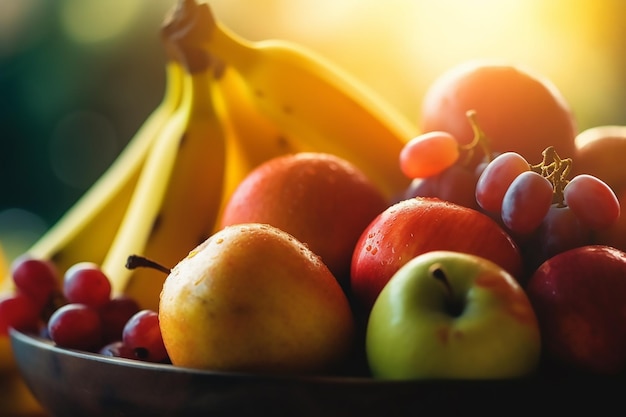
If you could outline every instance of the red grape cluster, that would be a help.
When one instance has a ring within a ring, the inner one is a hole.
[[[149,310],[142,310],[134,299],[124,296],[112,297],[111,283],[106,275],[96,264],[89,262],[77,263],[66,271],[61,282],[60,275],[50,261],[24,256],[13,261],[11,272],[15,287],[15,292],[0,299],[0,336],[7,334],[9,328],[47,336],[60,347],[100,353],[111,356],[165,363],[169,361],[161,336],[157,312]]]
[[[400,166],[405,175],[413,180],[403,197],[408,198],[418,196],[435,197],[482,211],[494,218],[519,244],[530,272],[548,258],[566,250],[592,243],[593,232],[608,228],[618,220],[620,213],[620,202],[611,187],[597,177],[586,174],[579,174],[570,179],[572,158],[562,159],[551,145],[542,152],[543,160],[535,165],[530,164],[524,156],[517,152],[494,153],[489,150],[487,138],[478,125],[475,112],[471,111],[467,113],[474,131],[474,141],[467,145],[460,145],[450,133],[442,131],[434,131],[421,134],[406,144],[399,157]],[[478,165],[467,162],[477,160],[475,150],[483,150],[483,159]]]
[[[503,225],[522,246],[530,266],[534,267],[550,257],[565,250],[591,243],[591,232],[608,228],[618,220],[620,213],[620,204],[616,195],[608,185],[597,177],[586,174],[579,174],[568,180],[572,162],[570,158],[562,159],[552,146],[544,149],[542,161],[535,165],[530,165],[523,156],[514,152],[506,152],[495,157],[484,169],[477,182],[475,192],[477,202],[482,209],[502,222]]]

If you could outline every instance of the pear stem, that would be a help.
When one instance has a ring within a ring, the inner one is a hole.
[[[142,256],[133,254],[133,255],[128,256],[126,264],[126,268],[132,270],[141,267],[145,267],[155,269],[164,273],[168,275],[171,271],[171,269],[164,266],[154,261]]]

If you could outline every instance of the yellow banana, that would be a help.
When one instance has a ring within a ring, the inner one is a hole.
[[[201,50],[185,40],[184,36],[180,39],[176,39],[185,67],[183,94],[181,103],[154,143],[145,163],[128,208],[102,266],[112,282],[114,293],[124,293],[136,299],[143,308],[157,309],[161,288],[166,275],[151,268],[126,269],[126,261],[129,255],[136,254],[152,259],[165,266],[172,267],[213,231],[220,205],[223,187],[225,164],[225,142],[223,125],[215,112],[210,91],[211,80],[221,71],[220,66]],[[172,30],[166,26],[163,31]]]
[[[10,276],[10,268],[9,261],[6,256],[4,250],[2,243],[0,241],[0,296],[6,293],[10,293],[13,289],[12,280]]]
[[[179,63],[174,59],[169,59],[166,65],[166,88],[163,100],[145,121],[114,162],[84,195],[65,213],[63,217],[27,251],[37,258],[52,259],[61,273],[75,263],[83,261],[90,261],[100,264],[108,251],[115,234],[121,222],[135,187],[148,152],[159,132],[178,106],[180,100],[182,80],[182,70]]]
[[[408,186],[408,180],[399,170],[398,157],[403,144],[417,134],[417,126],[409,121],[365,86],[326,59],[289,42],[274,40],[251,42],[240,37],[215,20],[209,5],[191,0],[181,0],[178,12],[186,19],[199,21],[194,27],[195,33],[188,36],[197,36],[211,53],[241,73],[253,92],[252,96],[260,109],[278,125],[282,131],[320,151],[330,152],[349,160],[359,167],[391,198]]]
[[[231,67],[226,67],[220,78],[216,78],[212,84],[212,94],[216,110],[225,127],[226,133],[226,167],[224,192],[222,199],[222,208],[226,204],[232,193],[238,185],[254,168],[273,157],[313,149],[305,149],[300,142],[294,140],[281,131],[278,126],[258,111],[255,104],[248,86],[238,73]]]

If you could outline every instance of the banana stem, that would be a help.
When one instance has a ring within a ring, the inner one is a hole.
[[[198,4],[195,0],[180,0],[175,11],[165,23],[163,27],[164,33],[172,39],[178,41],[183,40],[188,45],[193,45],[229,64],[239,68],[249,67],[255,59],[257,50],[254,43],[239,36],[225,27],[216,20],[209,5],[205,3]]]

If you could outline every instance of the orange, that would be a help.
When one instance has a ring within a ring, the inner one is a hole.
[[[388,202],[382,193],[365,174],[348,161],[330,154],[311,152],[304,152],[276,157],[267,161],[251,172],[240,184],[225,207],[220,226],[244,223],[265,223],[286,231],[305,244],[321,258],[342,285],[349,282],[350,263],[354,247],[361,233],[378,214],[388,207]]]
[[[492,152],[500,152],[513,151],[519,153],[531,163],[539,163],[542,158],[542,151],[549,146],[553,146],[562,158],[575,157],[576,151],[574,140],[577,130],[575,119],[567,101],[552,81],[521,66],[501,62],[477,60],[465,63],[451,69],[433,82],[425,94],[422,107],[421,124],[423,132],[442,131],[450,133],[462,144],[470,144],[474,135],[466,113],[471,110],[476,111],[476,121],[486,135]],[[473,162],[477,163],[481,160],[477,157]]]

